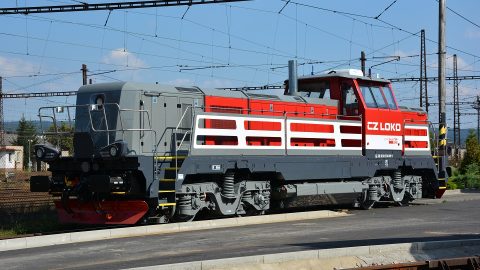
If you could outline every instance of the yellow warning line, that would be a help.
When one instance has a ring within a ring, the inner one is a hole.
[[[170,206],[176,206],[176,203],[160,203],[159,206],[163,207]]]
[[[176,191],[174,190],[159,190],[159,193],[173,193]]]
[[[174,182],[177,180],[173,179],[160,179],[160,182]]]
[[[175,156],[156,156],[155,159],[156,160],[170,161],[175,159]],[[177,156],[176,159],[184,159],[188,156]]]

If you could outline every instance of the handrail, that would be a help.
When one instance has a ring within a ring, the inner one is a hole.
[[[180,119],[174,131],[174,139],[175,155],[174,160],[175,158],[175,165],[176,171],[175,169],[176,175],[176,179],[178,179],[178,151],[181,147],[183,144],[186,138],[189,133],[191,134],[193,133],[194,121],[194,108],[202,108],[199,106],[190,105],[188,106],[187,106]],[[190,110],[191,114],[191,124],[190,129],[185,132],[180,142],[181,143],[177,145],[177,134],[180,128],[181,123],[182,123],[189,110]],[[192,145],[190,145],[190,149],[188,150],[191,150]]]
[[[148,110],[126,109],[121,109],[118,103],[105,103],[96,111],[102,111],[105,121],[106,129],[96,129],[93,124],[93,120],[91,112],[94,111],[92,106],[97,106],[90,104],[61,106],[61,108],[67,109],[68,119],[71,129],[72,127],[72,122],[70,112],[70,108],[79,109],[77,108],[87,109],[88,111],[89,126],[93,132],[100,133],[104,132],[108,134],[111,132],[121,132],[123,140],[126,132],[139,132],[146,131],[154,133],[154,142],[157,136],[156,131],[152,129],[151,122],[150,114]],[[56,122],[57,122],[56,112],[55,109],[60,108],[57,106],[47,106],[38,108],[38,115],[40,119],[42,134],[47,135],[72,134],[74,132],[59,132]],[[122,112],[139,112],[147,115],[147,117],[149,128],[124,128],[124,125],[122,116]],[[107,114],[105,108],[107,106],[115,106],[117,109],[117,114],[119,121],[120,129],[110,129],[108,125]],[[54,122],[55,132],[45,132],[43,128],[42,119],[45,118],[50,118]],[[42,114],[42,110],[43,111],[48,109],[52,109],[53,116]],[[110,137],[111,136],[107,135],[107,145],[110,144]],[[155,144],[152,150],[156,154],[156,146]]]

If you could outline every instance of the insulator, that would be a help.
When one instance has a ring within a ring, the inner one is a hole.
[[[370,201],[378,201],[379,197],[378,199],[378,189],[376,185],[370,185],[368,191],[368,196]]]
[[[393,173],[393,187],[400,190],[404,188],[404,186],[402,182],[402,177],[401,172],[402,171],[398,170]]]
[[[177,201],[178,206],[180,211],[187,211],[192,209],[192,196],[190,195],[184,195],[180,197],[179,197]]]
[[[222,193],[223,196],[230,199],[234,199],[236,196],[235,197],[234,180],[234,172],[227,172],[224,177]]]

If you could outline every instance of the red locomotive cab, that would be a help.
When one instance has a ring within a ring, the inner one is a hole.
[[[395,98],[389,83],[379,81],[358,79],[355,82],[357,93],[361,101],[360,110],[362,113],[362,118],[364,130],[363,138],[365,155],[377,158],[392,158],[402,155],[403,145],[403,116],[396,103]]]
[[[338,70],[323,75],[307,78],[300,78],[299,83],[300,94],[304,95],[304,89],[309,84],[324,85],[328,85],[329,93],[329,98],[338,101],[338,119],[350,121],[361,121],[362,125],[361,129],[353,126],[347,127],[342,127],[341,133],[354,134],[362,134],[362,141],[354,140],[342,140],[342,146],[351,147],[362,147],[364,155],[375,158],[389,158],[398,157],[403,154],[403,135],[404,117],[397,104],[389,81],[381,79],[375,79],[363,76],[362,72],[358,70]]]

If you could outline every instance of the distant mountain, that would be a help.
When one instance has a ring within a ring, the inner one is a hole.
[[[15,133],[18,126],[19,121],[8,121],[4,123],[6,133]],[[40,133],[41,124],[40,126],[40,121],[31,121],[31,122],[35,127],[38,133],[39,131]],[[54,123],[50,121],[42,121],[43,128],[45,129],[52,125]]]
[[[465,145],[466,140],[469,134],[470,130],[473,130],[476,134],[477,129],[475,128],[472,128],[468,129],[461,129],[460,131],[461,145]],[[454,134],[453,129],[448,129],[447,136],[448,143],[449,142],[453,142],[454,138]]]

